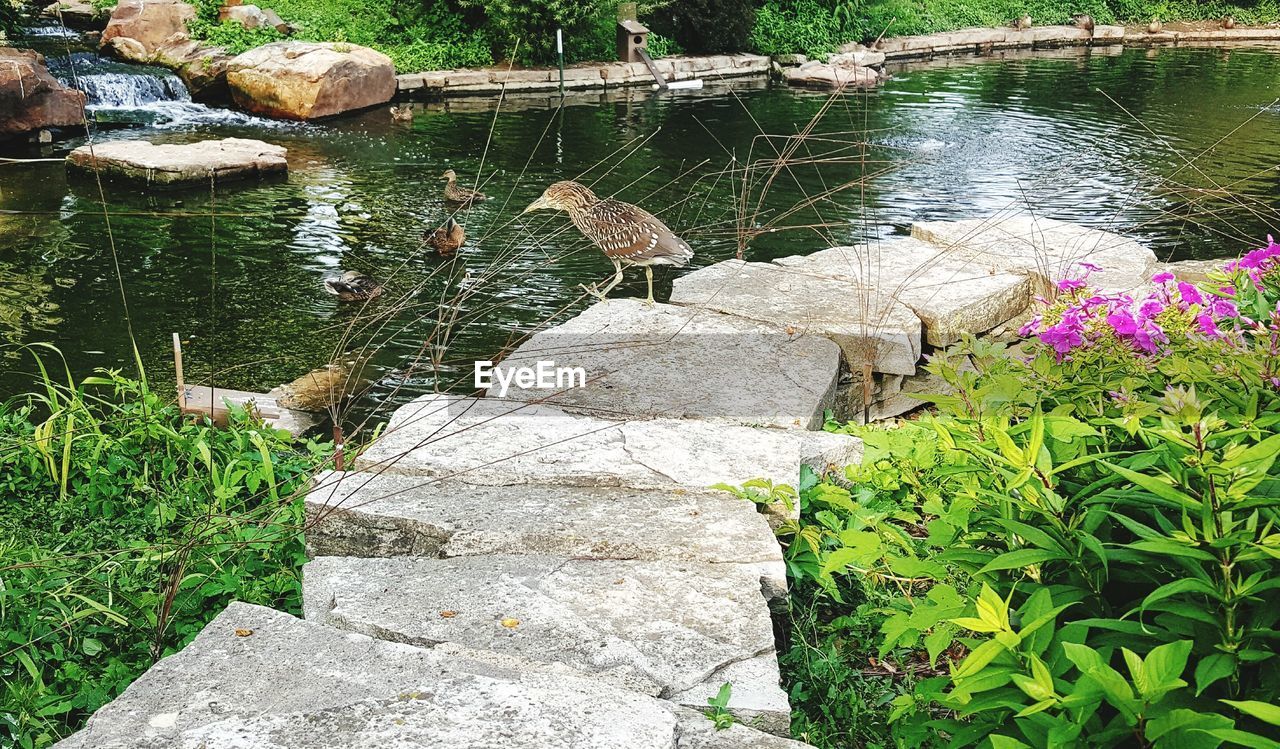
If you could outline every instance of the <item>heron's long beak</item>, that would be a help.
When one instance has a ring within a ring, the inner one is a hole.
[[[540,197],[528,206],[522,211],[522,215],[532,212],[549,208],[544,197]]]

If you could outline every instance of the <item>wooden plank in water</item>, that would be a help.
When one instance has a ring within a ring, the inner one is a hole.
[[[283,407],[278,404],[276,397],[270,394],[200,386],[183,386],[180,403],[183,413],[209,416],[216,426],[226,426],[232,406],[255,411],[269,427],[285,430],[296,437],[314,427],[320,420],[313,414]]]

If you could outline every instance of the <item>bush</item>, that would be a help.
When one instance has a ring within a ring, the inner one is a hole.
[[[499,0],[481,3],[476,0],[467,0],[474,4],[483,7],[494,46],[504,54],[508,54],[519,45],[518,59],[534,63],[551,63],[556,61],[556,29],[562,29],[566,42],[566,52],[570,59],[600,59],[606,46],[612,58],[614,5],[596,0]]]
[[[656,31],[675,40],[682,48],[692,53],[719,53],[743,51],[749,48],[750,37],[755,19],[755,6],[751,0],[680,0],[654,9],[649,16],[650,23]]]
[[[938,412],[898,427],[851,428],[867,441],[864,462],[840,477],[801,484],[802,519],[783,528],[789,571],[801,596],[796,610],[823,610],[816,626],[802,626],[784,664],[794,670],[798,652],[830,654],[790,673],[793,690],[819,683],[831,690],[814,700],[800,693],[806,737],[825,746],[849,745],[824,737],[876,734],[878,717],[863,717],[870,729],[833,722],[832,706],[864,705],[833,716],[868,715],[866,700],[888,701],[893,741],[897,746],[1273,746],[1280,687],[1274,644],[1280,611],[1280,244],[1246,254],[1203,287],[1176,283],[1162,274],[1152,295],[1140,299],[1091,293],[1086,279],[1062,284],[1059,297],[1025,331],[1033,337],[1016,357],[998,345],[970,342],[933,360],[928,368],[952,384],[955,393],[930,397]],[[834,660],[847,672],[881,675],[879,688],[829,678]],[[877,629],[880,643],[873,652],[861,644]]]
[[[108,372],[74,385],[56,386],[46,379],[44,392],[0,407],[0,653],[0,746],[45,747],[79,727],[91,712],[116,696],[156,660],[180,648],[233,599],[299,612],[300,568],[305,559],[300,531],[304,514],[296,493],[329,454],[328,448],[309,442],[297,448],[286,434],[260,425],[243,413],[235,414],[230,428],[222,429],[184,417],[138,382]]]
[[[853,39],[854,32],[846,28],[833,9],[816,0],[797,0],[793,2],[782,2],[771,0],[758,9],[749,39],[750,48],[757,53],[769,55],[800,53],[816,58],[833,52],[842,44]]]

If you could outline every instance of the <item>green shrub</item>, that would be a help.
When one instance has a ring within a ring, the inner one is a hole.
[[[312,443],[295,446],[286,434],[254,423],[245,413],[236,414],[229,428],[216,428],[182,416],[140,383],[107,372],[76,385],[57,386],[46,380],[44,393],[0,406],[0,653],[0,746],[44,747],[79,727],[91,712],[116,696],[157,659],[180,648],[233,599],[299,612],[300,568],[305,559],[301,538],[302,507],[295,494],[329,455],[328,448]]]
[[[467,0],[472,6],[483,7],[492,41],[497,49],[505,55],[518,48],[517,57],[524,62],[551,63],[556,60],[556,31],[561,28],[565,39],[566,55],[570,60],[585,59],[602,59],[605,49],[609,50],[608,57],[612,57],[614,5],[596,0],[498,0],[481,3],[477,0]]]
[[[785,2],[771,0],[757,10],[749,40],[750,48],[757,53],[771,55],[799,53],[816,58],[833,52],[842,44],[853,39],[852,31],[846,32],[845,24],[839,19],[833,9],[816,0],[797,0]]]
[[[755,6],[751,0],[680,0],[653,9],[648,16],[652,28],[676,41],[683,49],[695,54],[734,52],[743,51],[749,48],[750,37],[755,18]]]

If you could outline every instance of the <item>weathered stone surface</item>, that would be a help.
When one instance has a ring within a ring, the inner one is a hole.
[[[805,55],[796,53],[794,54],[781,54],[772,56],[773,61],[784,67],[798,66],[808,62],[809,58]]]
[[[484,749],[500,746],[558,749],[802,749],[804,745],[739,726],[717,733],[705,717],[666,701],[649,698],[568,671],[497,654],[472,652],[448,645],[426,650],[338,631],[262,607],[233,603],[183,650],[158,662],[114,701],[98,711],[84,729],[56,745],[62,749],[160,749],[164,747],[289,747],[293,749],[348,749],[352,747],[433,746]]]
[[[1209,280],[1209,274],[1220,270],[1225,263],[1223,259],[1212,259],[1208,260],[1188,260],[1157,264],[1152,275],[1162,272],[1168,272],[1173,274],[1177,280],[1192,283],[1202,283]]]
[[[271,43],[252,49],[232,59],[227,66],[227,83],[234,101],[241,109],[265,116],[302,120],[321,118],[385,103],[390,100],[396,91],[395,70],[390,58],[369,48],[349,44],[284,41]]]
[[[837,53],[832,55],[828,59],[828,63],[841,66],[874,67],[882,65],[886,59],[885,54],[878,50],[873,50],[859,43],[849,43],[839,47]]]
[[[251,139],[228,138],[190,143],[156,145],[144,140],[113,141],[75,148],[67,158],[69,166],[85,170],[98,169],[104,176],[142,181],[149,185],[172,186],[187,184],[207,184],[211,177],[218,181],[261,178],[287,173],[286,148]]]
[[[1021,313],[1030,305],[1032,284],[1026,273],[996,271],[975,261],[952,257],[943,247],[912,238],[896,238],[870,245],[832,248],[805,256],[795,256],[779,259],[776,263],[808,274],[849,281],[863,288],[871,288],[908,306],[922,320],[926,342],[937,347],[945,347],[957,341],[965,334],[978,334],[991,329]]]
[[[783,73],[785,80],[791,85],[839,88],[870,88],[879,84],[882,80],[880,75],[875,69],[851,64],[827,64],[812,60],[797,67],[784,69]]]
[[[261,8],[256,5],[246,4],[244,5],[227,5],[219,9],[219,18],[222,22],[228,20],[237,22],[247,29],[270,27],[281,33],[288,33],[289,27],[274,10]]]
[[[396,410],[382,436],[356,459],[357,470],[448,478],[473,485],[618,486],[639,489],[704,489],[721,482],[737,485],[758,477],[795,486],[801,464],[842,466],[856,461],[861,455],[861,441],[842,435],[662,419],[621,422],[571,414],[549,405],[439,395],[422,397]]]
[[[665,304],[648,305],[636,299],[616,299],[592,305],[574,318],[532,336],[496,367],[512,376],[521,368],[535,368],[539,362],[554,362],[555,367],[581,367],[585,372],[585,386],[581,386],[582,377],[549,389],[505,387],[495,379],[487,396],[545,402],[568,411],[613,419],[656,418],[700,419],[728,423],[802,429],[820,429],[824,410],[831,406],[840,365],[840,350],[822,337],[795,338],[778,329],[739,317]]]
[[[118,36],[136,40],[147,53],[151,54],[164,42],[176,34],[187,35],[187,23],[196,18],[196,9],[191,5],[180,0],[120,0],[101,35],[100,42],[104,47]]]
[[[912,236],[944,247],[949,258],[967,260],[994,272],[1007,271],[1027,273],[1038,277],[1044,290],[1066,278],[1080,278],[1090,272],[1082,265],[1087,263],[1100,267],[1100,271],[1090,273],[1088,280],[1092,287],[1105,292],[1128,292],[1139,288],[1149,281],[1156,264],[1154,252],[1136,241],[1114,233],[1023,213],[1018,213],[982,219],[918,222],[912,225]]]
[[[304,607],[306,619],[388,640],[427,647],[446,642],[473,649],[510,653],[530,660],[560,664],[652,696],[670,696],[688,692],[697,705],[704,705],[708,678],[719,687],[729,666],[758,659],[750,668],[733,669],[733,678],[744,687],[729,708],[750,710],[758,726],[775,733],[789,726],[789,704],[780,687],[769,611],[753,576],[724,566],[658,561],[588,561],[555,557],[497,555],[449,559],[318,557],[303,567]]]
[[[888,59],[902,59],[952,53],[980,53],[1000,49],[1024,47],[1050,47],[1072,45],[1099,45],[1118,44],[1126,39],[1125,30],[1120,26],[1096,25],[1092,34],[1072,26],[1037,26],[1024,30],[1008,28],[973,28],[932,34],[886,38],[877,42],[875,49],[884,52]]]
[[[0,139],[53,127],[69,127],[83,124],[85,97],[83,93],[65,86],[50,74],[45,65],[43,56],[31,50],[0,47]]]
[[[655,491],[604,487],[528,487],[514,493],[510,488],[455,484],[420,477],[352,472],[323,472],[315,477],[305,501],[308,520],[306,540],[310,555],[382,557],[403,556],[448,557],[505,554],[553,555],[583,559],[669,560],[722,564],[758,573],[765,596],[772,599],[786,595],[786,576],[780,548],[766,520],[751,503],[722,492]]]
[[[921,322],[910,309],[882,294],[840,279],[807,274],[776,265],[727,260],[683,276],[674,281],[671,302],[742,316],[781,328],[798,339],[814,336],[830,338],[838,344],[850,368],[860,369],[869,360],[876,371],[898,374],[912,374],[921,353]]]
[[[87,0],[60,0],[44,7],[40,13],[44,16],[59,19],[66,27],[84,30],[93,30],[103,28],[107,21],[107,13],[99,9]]]

